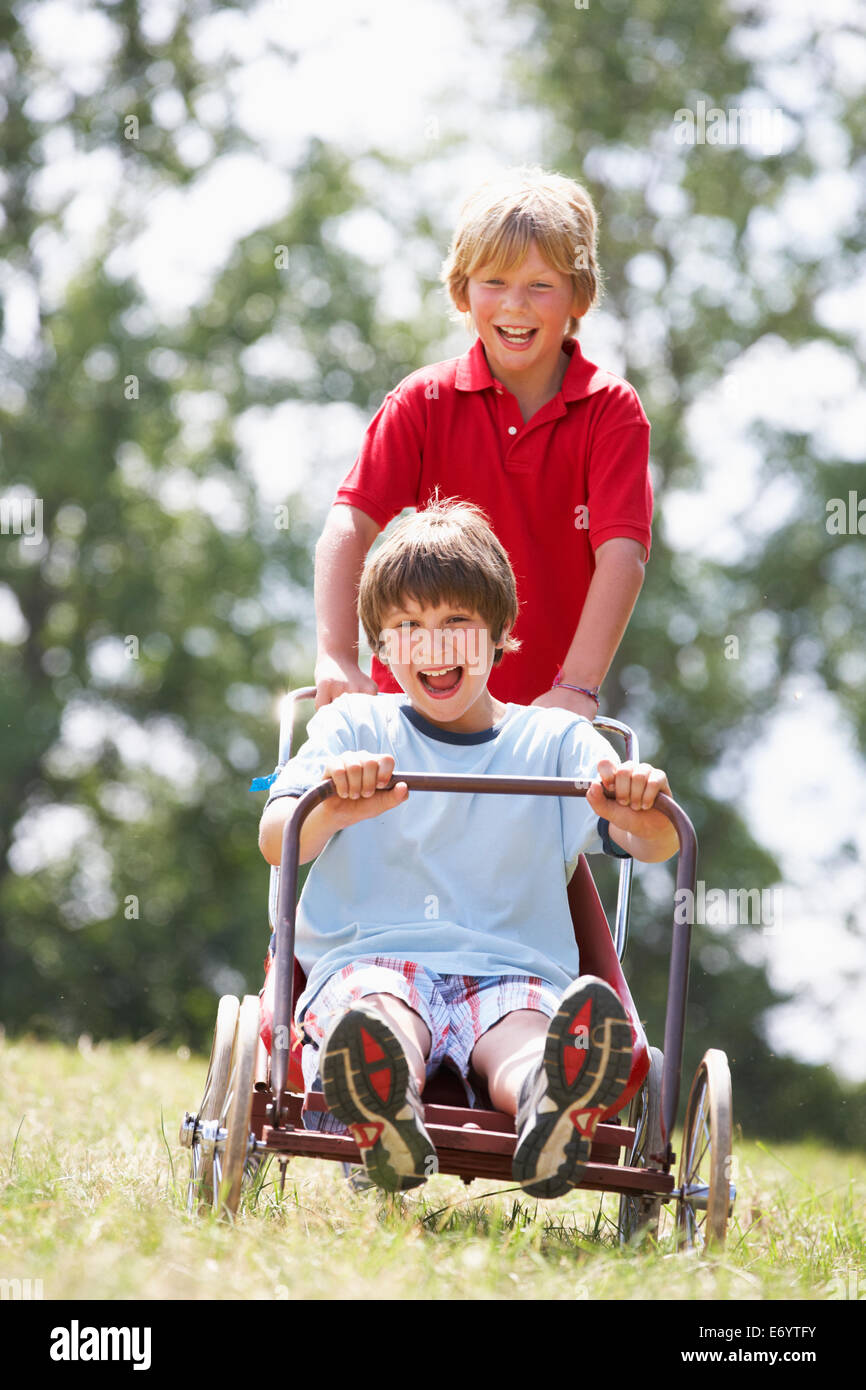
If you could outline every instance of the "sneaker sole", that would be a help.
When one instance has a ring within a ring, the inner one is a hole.
[[[408,1099],[409,1065],[401,1044],[379,1015],[356,1006],[339,1021],[330,1035],[322,1064],[322,1082],[326,1103],[330,1111],[348,1127],[360,1150],[366,1172],[373,1183],[389,1191],[405,1191],[423,1184],[438,1168],[436,1150]]]
[[[518,1144],[514,1156],[512,1174],[528,1194],[545,1200],[561,1196],[579,1183],[591,1150],[593,1136],[602,1114],[612,1106],[629,1081],[632,1059],[632,1029],[624,1008],[612,989],[596,977],[584,977],[565,997],[550,1024],[543,1060],[548,1096],[557,1109],[537,1114],[535,1124]],[[589,1044],[583,1049],[573,1042],[575,1036]]]

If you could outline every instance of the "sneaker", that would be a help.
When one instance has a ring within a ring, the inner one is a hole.
[[[516,1124],[518,1138],[513,1160],[513,1176],[529,1195],[547,1199],[559,1197],[580,1182],[591,1148],[592,1138],[603,1113],[610,1109],[629,1081],[632,1058],[632,1029],[624,1008],[614,990],[595,976],[581,976],[563,995],[558,1012],[551,1020],[542,1062],[525,1080],[520,1094]]]
[[[389,1191],[403,1191],[420,1185],[438,1169],[436,1150],[425,1127],[423,1105],[403,1047],[381,1015],[361,1001],[340,1018],[327,1039],[321,1066],[324,1094],[329,1110],[348,1127],[360,1150],[367,1176],[378,1186]]]

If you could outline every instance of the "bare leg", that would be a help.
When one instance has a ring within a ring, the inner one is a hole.
[[[403,1047],[419,1090],[423,1091],[426,1079],[426,1060],[430,1053],[432,1042],[430,1031],[419,1015],[402,1000],[392,995],[383,993],[363,996],[362,1003],[372,1005],[393,1030]]]
[[[482,1036],[473,1050],[471,1062],[475,1070],[486,1082],[491,1101],[495,1108],[507,1114],[516,1115],[519,1092],[526,1075],[541,1062],[550,1021],[548,1016],[536,1010],[516,1010],[508,1014]]]

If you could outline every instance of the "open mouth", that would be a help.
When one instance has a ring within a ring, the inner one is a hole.
[[[464,668],[460,665],[451,667],[419,672],[419,680],[429,695],[436,699],[443,699],[448,698],[456,692],[462,683]]]
[[[536,329],[522,329],[506,328],[498,325],[494,325],[497,334],[502,342],[512,349],[526,348],[532,341],[537,331]]]

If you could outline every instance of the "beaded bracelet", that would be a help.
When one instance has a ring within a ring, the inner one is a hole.
[[[560,669],[552,683],[552,688],[562,687],[583,694],[594,701],[597,707],[599,706],[600,687],[587,688],[569,684],[562,680],[562,673]]]

